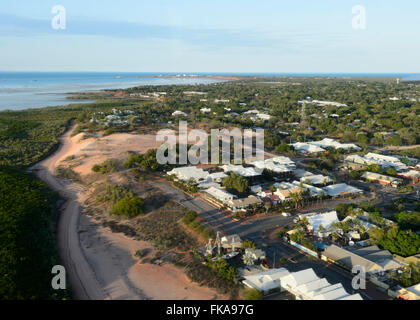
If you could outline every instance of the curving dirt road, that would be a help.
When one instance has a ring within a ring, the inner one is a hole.
[[[45,182],[54,190],[58,192],[61,198],[65,201],[60,210],[60,215],[57,228],[57,242],[58,248],[62,262],[65,266],[67,278],[71,285],[74,299],[81,300],[105,300],[107,297],[103,290],[87,260],[81,247],[78,230],[81,210],[80,203],[84,190],[81,186],[62,181],[53,175],[56,163],[69,151],[72,145],[70,137],[75,128],[74,124],[60,139],[60,145],[58,150],[52,155],[46,159],[32,167],[30,170],[35,172],[37,176]]]

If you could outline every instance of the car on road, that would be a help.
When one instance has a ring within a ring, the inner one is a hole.
[[[287,212],[284,212],[283,211],[282,216],[286,217],[290,217],[291,215],[291,214]]]

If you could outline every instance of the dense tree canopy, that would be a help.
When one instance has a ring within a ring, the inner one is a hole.
[[[44,183],[32,175],[23,173],[12,169],[1,168],[0,173],[0,299],[52,299],[64,297],[62,292],[53,292],[51,286],[52,275],[51,271],[53,266],[59,264],[55,245],[53,229],[53,219],[58,197]]]

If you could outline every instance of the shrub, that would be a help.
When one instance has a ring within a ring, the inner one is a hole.
[[[188,211],[184,216],[184,218],[183,219],[185,224],[188,225],[192,223],[192,222],[196,220],[197,216],[197,213],[194,211]]]
[[[116,161],[112,159],[108,159],[100,165],[95,165],[92,167],[92,171],[94,172],[103,174],[116,172],[117,170],[117,166],[118,166]]]
[[[255,289],[248,289],[246,293],[245,298],[247,300],[262,300],[262,294],[259,290]]]
[[[137,197],[127,197],[120,200],[113,206],[111,210],[111,214],[116,215],[130,217],[135,217],[140,215],[143,214],[143,208],[144,204],[143,200]]]

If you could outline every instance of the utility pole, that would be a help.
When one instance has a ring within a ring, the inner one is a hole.
[[[273,269],[275,269],[276,259],[276,249],[274,249],[274,256],[273,265]]]

